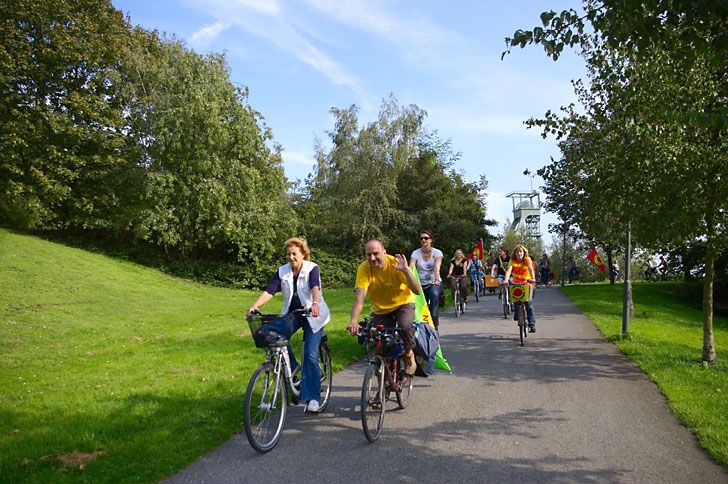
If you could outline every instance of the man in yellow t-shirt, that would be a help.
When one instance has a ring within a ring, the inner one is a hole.
[[[366,259],[358,268],[355,285],[355,300],[351,313],[348,329],[355,336],[360,328],[358,321],[367,293],[372,303],[374,314],[369,322],[374,325],[382,324],[386,327],[398,326],[405,329],[401,334],[404,344],[405,372],[410,375],[414,374],[416,366],[413,350],[415,342],[413,323],[415,315],[415,296],[421,293],[421,286],[408,266],[406,257],[401,253],[393,257],[387,254],[382,242],[377,239],[372,239],[365,245]]]

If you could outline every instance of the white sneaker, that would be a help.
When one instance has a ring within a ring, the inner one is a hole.
[[[319,402],[316,400],[310,400],[306,406],[304,412],[307,414],[315,414],[319,412],[319,407],[320,409]]]

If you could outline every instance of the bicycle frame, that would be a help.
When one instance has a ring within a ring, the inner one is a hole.
[[[392,342],[395,344],[402,344],[397,331],[402,328],[370,328],[370,335],[365,343],[366,357],[369,364],[379,365],[384,367],[384,372],[385,383],[389,390],[396,390],[397,382],[397,366],[399,353],[392,359],[386,357],[383,353],[384,341],[389,333],[393,333],[394,337]],[[380,386],[383,390],[385,385]]]
[[[300,399],[300,385],[297,385],[293,380],[289,356],[287,349],[287,345],[288,341],[286,339],[286,344],[279,346],[270,346],[266,351],[266,358],[265,363],[271,363],[274,367],[274,373],[277,379],[275,388],[278,392],[279,384],[282,377],[285,385],[290,393],[293,403],[297,404]]]

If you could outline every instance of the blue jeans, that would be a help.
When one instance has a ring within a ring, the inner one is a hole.
[[[428,308],[430,312],[435,329],[439,329],[439,300],[442,289],[442,285],[428,284],[422,286],[423,291]]]
[[[526,313],[529,326],[535,327],[535,318],[531,301],[530,300],[524,303],[514,303],[514,320],[518,320],[520,308],[521,304],[525,304],[526,308]]]
[[[301,314],[297,314],[294,319],[293,324],[294,332],[303,327],[304,334],[303,353],[303,362],[300,376],[301,382],[301,400],[304,401],[316,400],[320,402],[321,384],[319,362],[319,347],[323,333],[323,328],[316,333],[313,333],[307,319]],[[289,343],[288,348],[288,352],[291,364],[291,372],[298,364],[293,351]]]

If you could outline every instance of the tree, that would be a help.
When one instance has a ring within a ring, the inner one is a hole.
[[[449,142],[440,141],[435,133],[427,133],[421,124],[426,113],[414,105],[401,108],[391,96],[382,106],[377,120],[359,129],[356,105],[344,111],[333,107],[331,111],[337,119],[334,131],[328,133],[334,146],[327,152],[319,145],[317,152],[318,163],[315,174],[308,178],[304,191],[295,195],[295,204],[305,223],[308,236],[318,245],[348,247],[358,255],[365,241],[373,237],[382,238],[389,250],[410,253],[419,229],[426,228],[436,234],[438,246],[446,251],[474,246],[480,238],[488,239],[484,198],[487,181],[483,178],[478,184],[467,181],[450,167],[459,155],[452,152]]]
[[[516,32],[508,44],[524,46],[533,42],[540,43],[555,60],[565,45],[579,45],[594,71],[586,120],[565,119],[550,126],[551,131],[568,137],[571,142],[588,148],[577,154],[571,153],[565,164],[582,163],[586,176],[576,182],[592,196],[598,192],[591,183],[615,188],[611,198],[620,203],[608,208],[597,198],[595,205],[618,220],[630,220],[641,245],[656,247],[680,245],[699,237],[706,238],[706,265],[703,294],[703,360],[715,363],[712,325],[713,269],[718,248],[724,244],[726,216],[724,201],[728,195],[728,186],[723,182],[728,174],[725,119],[728,84],[725,53],[727,17],[725,2],[711,1],[696,3],[680,0],[659,0],[649,3],[613,0],[587,3],[586,15],[580,16],[574,11],[542,13],[543,28]],[[595,31],[593,36],[584,34],[587,21]],[[617,141],[623,136],[629,143]]]
[[[126,149],[137,161],[137,167],[143,177],[143,190],[136,202],[139,206],[128,223],[135,236],[194,258],[225,258],[229,255],[238,260],[262,265],[277,253],[282,241],[295,233],[296,220],[286,195],[287,183],[284,176],[279,148],[270,149],[266,144],[273,139],[260,114],[247,103],[247,90],[232,85],[225,57],[219,54],[200,56],[173,39],[159,39],[156,33],[137,30],[136,42],[129,51],[119,81],[127,86],[129,102],[124,107],[128,145]]]
[[[122,15],[106,0],[41,0],[7,0],[0,11],[0,153],[0,219],[14,226],[32,228],[109,228],[114,215],[119,176],[127,167],[129,161],[119,155],[124,136],[118,128],[123,124],[118,87],[108,82],[108,74],[118,69],[121,61],[121,50],[127,39],[128,27]]]

